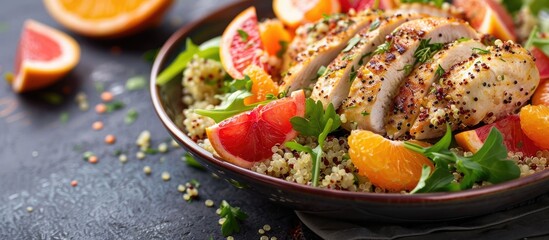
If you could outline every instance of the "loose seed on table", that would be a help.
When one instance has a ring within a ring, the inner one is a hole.
[[[102,123],[104,122],[98,121],[97,121],[93,123],[92,126],[93,130],[99,131],[99,130],[103,129],[104,124]]]
[[[229,236],[228,235],[227,240],[234,240],[234,237],[233,236]]]
[[[70,183],[70,184],[72,187],[76,187],[78,185],[78,181],[76,180],[72,180]]]
[[[116,137],[114,135],[110,134],[106,135],[105,139],[105,143],[110,144],[114,144],[116,141]]]
[[[159,143],[158,150],[159,152],[164,153],[168,151],[168,147],[167,143],[161,143],[160,145]]]
[[[226,218],[220,218],[218,221],[219,224],[222,225],[223,225],[223,224],[226,220]]]
[[[125,154],[121,154],[120,156],[119,154],[119,161],[123,163],[126,163],[127,161],[127,156]]]
[[[161,176],[162,180],[167,181],[169,181],[171,177],[170,176],[169,172],[168,172],[164,171],[166,172],[162,172]]]
[[[112,93],[107,91],[106,91],[102,93],[101,96],[102,101],[107,102],[109,102],[113,100],[113,98],[114,98]]]
[[[144,159],[146,155],[145,154],[145,153],[140,151],[136,153],[137,160],[138,159]]]
[[[208,199],[205,201],[205,205],[208,207],[213,207],[214,203],[212,200]]]
[[[178,184],[177,190],[180,192],[185,192],[186,188],[184,185],[180,184],[179,186]]]
[[[260,234],[265,234],[265,231],[263,229],[259,229],[258,232]]]
[[[149,166],[145,166],[143,169],[143,170],[146,175],[150,175],[152,171],[151,167]]]
[[[260,240],[269,240],[269,237],[265,235],[264,235],[260,237]]]
[[[29,207],[26,208],[27,212],[29,212],[29,213],[33,211],[33,208],[29,206]]]
[[[102,103],[98,104],[95,107],[95,111],[100,114],[105,113],[107,109],[106,105]]]
[[[271,226],[267,224],[263,226],[263,229],[266,231],[270,231],[271,230]]]
[[[89,163],[94,164],[98,163],[99,160],[97,156],[93,155],[89,157],[88,160]]]

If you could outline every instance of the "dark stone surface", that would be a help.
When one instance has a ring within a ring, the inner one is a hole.
[[[234,236],[238,239],[257,239],[261,236],[256,231],[266,223],[274,229],[267,233],[280,239],[317,239],[314,235],[301,224],[292,210],[283,208],[213,177],[209,173],[190,168],[180,160],[184,152],[181,148],[171,148],[167,154],[148,155],[143,161],[134,157],[139,148],[134,144],[138,135],[144,129],[152,132],[152,148],[163,142],[169,142],[169,137],[154,113],[147,89],[130,92],[125,91],[114,97],[127,105],[124,109],[99,116],[92,108],[101,101],[94,85],[101,81],[107,90],[122,89],[128,77],[139,75],[148,78],[151,64],[143,60],[142,55],[148,50],[158,48],[177,28],[230,1],[199,1],[181,0],[176,2],[161,26],[133,37],[117,40],[94,40],[72,34],[81,45],[81,61],[74,71],[63,80],[51,88],[25,95],[16,95],[4,81],[0,81],[0,239],[197,239],[223,239],[215,209],[204,206],[204,200],[211,199],[218,205],[223,198],[233,205],[241,207],[249,216],[242,226],[242,231]],[[68,33],[46,13],[41,1],[32,0],[4,1],[0,9],[0,74],[11,71],[21,27],[25,19],[32,18]],[[187,203],[176,188],[194,178],[201,182],[200,199]],[[77,92],[86,92],[91,110],[81,111],[74,101]],[[124,118],[130,107],[140,112],[137,121],[130,125],[124,124]],[[99,163],[94,165],[82,160],[83,151],[92,151],[100,158]],[[59,104],[46,103],[44,94],[62,94],[64,100]],[[118,150],[125,152],[130,160],[123,165],[113,154]],[[103,140],[106,134],[115,134],[118,141],[113,145],[106,145]],[[92,131],[91,124],[99,119],[106,125],[102,131]],[[171,173],[171,181],[163,182],[160,176],[163,171]],[[153,173],[147,177],[142,170],[145,165],[151,166]],[[60,121],[60,114],[69,114],[69,120],[64,123]],[[78,180],[78,187],[70,187],[71,180]],[[27,212],[27,207],[33,207],[33,212]],[[119,48],[121,52],[112,51]]]

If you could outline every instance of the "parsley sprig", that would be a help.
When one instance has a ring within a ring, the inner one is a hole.
[[[240,226],[239,221],[243,221],[249,216],[237,207],[233,207],[229,205],[229,203],[224,200],[221,203],[219,216],[225,219],[221,227],[221,230],[224,237],[229,236],[236,232],[240,232]]]
[[[341,123],[340,117],[336,112],[334,106],[330,103],[325,111],[322,104],[320,101],[315,102],[313,99],[308,98],[306,102],[306,110],[305,117],[293,117],[290,121],[294,129],[303,135],[317,137],[318,145],[314,149],[300,144],[294,141],[286,142],[285,146],[292,150],[309,153],[312,157],[313,161],[312,178],[312,185],[316,187],[317,186],[320,173],[320,164],[322,157],[323,151],[322,149],[328,134],[336,130],[340,127]]]
[[[432,172],[430,167],[424,166],[422,170],[422,175],[416,187],[410,193],[438,192],[445,191],[457,191],[471,188],[475,182],[486,181],[493,183],[498,183],[514,179],[520,177],[520,170],[516,164],[512,161],[507,159],[507,149],[503,142],[503,138],[500,132],[496,128],[492,128],[488,136],[480,150],[470,157],[461,156],[456,153],[449,150],[452,139],[451,127],[447,126],[446,134],[434,145],[430,147],[422,147],[409,142],[405,142],[406,148],[422,154],[432,160],[435,164],[435,168]],[[456,170],[464,175],[459,183],[455,182],[452,174],[452,170]]]

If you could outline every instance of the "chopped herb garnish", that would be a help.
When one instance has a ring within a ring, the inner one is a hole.
[[[483,181],[487,181],[495,184],[514,179],[520,177],[520,170],[514,161],[508,160],[507,149],[503,142],[503,137],[497,128],[492,128],[488,136],[480,150],[470,157],[461,156],[456,153],[449,150],[452,139],[451,127],[448,124],[446,133],[436,144],[430,147],[422,147],[409,142],[405,142],[406,148],[422,154],[432,160],[436,166],[433,172],[429,166],[424,166],[420,180],[412,193],[450,191],[457,191],[471,188],[474,183]],[[464,176],[459,183],[453,182],[454,178],[452,172],[453,167]]]
[[[361,66],[362,66],[364,62],[364,58],[369,57],[374,53],[372,52],[368,52],[370,53],[363,54],[359,60],[358,65]]]
[[[381,22],[379,18],[378,17],[375,21],[374,19],[374,23],[373,21],[370,26],[369,31],[373,31],[377,29],[380,25]]]
[[[139,90],[145,88],[147,84],[147,82],[144,76],[135,76],[130,78],[126,81],[126,82],[125,86],[126,90],[131,91]]]
[[[371,114],[370,113],[366,111],[365,111],[361,112],[362,117],[363,116],[367,116]]]
[[[396,70],[399,71],[404,71],[404,72],[406,76],[410,74],[413,69],[413,65],[411,64],[406,64],[402,69]]]
[[[490,52],[490,51],[486,49],[476,48],[471,49],[474,50],[472,51],[478,54],[484,55],[485,54],[489,54]]]
[[[287,50],[288,46],[288,42],[286,41],[280,40],[279,43],[281,47],[279,51],[277,51],[276,55],[278,58],[282,58],[282,57]]]
[[[243,221],[249,216],[237,207],[233,207],[229,205],[230,204],[223,199],[220,206],[220,217],[225,219],[222,224],[221,229],[223,236],[226,237],[231,235],[240,231],[239,221]]]
[[[249,35],[248,34],[247,32],[241,29],[238,29],[237,31],[239,35],[241,38],[242,42],[247,42],[248,40]]]
[[[107,103],[105,104],[106,108],[106,112],[112,112],[118,110],[119,110],[125,107],[125,104],[123,102],[119,101],[112,101],[114,102]]]
[[[422,64],[426,62],[432,58],[435,54],[443,48],[444,44],[440,43],[430,43],[431,39],[422,39],[419,46],[414,53],[414,57],[416,58],[416,64],[418,63]]]
[[[148,148],[142,152],[146,153],[144,154],[148,154],[153,155],[158,153],[159,152],[157,149],[149,148]]]
[[[94,153],[90,151],[85,151],[87,152],[84,152],[82,156],[83,156],[83,160],[87,161],[91,156],[94,156]]]
[[[319,77],[323,75],[324,75],[325,71],[326,73],[327,68],[324,66],[322,66],[318,69],[317,74],[318,78]]]
[[[444,3],[444,0],[401,0],[402,3],[422,3],[426,4],[431,3],[435,5],[436,7],[441,8],[443,3]]]
[[[349,81],[352,83],[355,79],[357,76],[357,72],[354,67],[355,66],[352,66],[351,71],[349,75]]]
[[[435,73],[436,76],[440,78],[441,76],[445,74],[445,71],[440,64],[438,64],[437,69]]]
[[[360,40],[361,38],[358,36],[354,36],[356,37],[351,38],[348,43],[346,47],[341,51],[343,52],[347,52],[351,50]]]
[[[200,183],[199,181],[195,179],[191,179],[189,183],[195,188],[198,188],[196,189],[200,188]]]
[[[460,42],[465,42],[470,40],[470,38],[462,37],[458,39],[457,38],[457,42],[462,43]]]
[[[376,55],[388,52],[390,50],[393,41],[391,40],[392,41],[387,41],[384,43],[380,45],[374,50],[373,54]]]
[[[151,49],[147,51],[142,55],[142,56],[145,61],[150,63],[154,62],[155,59],[158,54],[160,49]]]
[[[60,122],[63,123],[64,123],[68,122],[69,118],[69,114],[68,112],[64,112],[60,114]]]
[[[136,110],[132,108],[133,109],[129,109],[127,112],[124,120],[126,124],[131,124],[136,121],[139,115],[139,114]]]
[[[320,173],[320,164],[323,153],[322,148],[328,134],[336,130],[340,127],[341,123],[340,117],[336,112],[332,103],[330,103],[325,111],[321,101],[316,102],[308,97],[306,103],[306,110],[305,117],[293,117],[290,121],[294,129],[303,135],[317,137],[318,145],[313,149],[307,146],[304,146],[294,141],[286,142],[285,146],[292,150],[309,153],[313,159],[312,178],[312,185],[316,187],[317,186]]]
[[[201,170],[205,170],[205,168],[191,155],[187,152],[186,154],[185,152],[184,159],[185,163],[190,166]]]

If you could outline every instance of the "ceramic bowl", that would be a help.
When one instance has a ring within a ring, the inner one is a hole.
[[[184,48],[186,38],[190,37],[196,44],[220,35],[228,23],[240,12],[252,5],[256,7],[259,18],[273,17],[270,1],[238,1],[183,27],[172,35],[160,50],[152,69],[150,91],[155,110],[162,123],[177,142],[209,170],[237,186],[248,190],[270,200],[303,212],[311,213],[324,217],[343,219],[348,220],[398,222],[417,222],[449,220],[477,216],[509,208],[549,191],[549,170],[526,177],[500,184],[453,193],[435,193],[408,195],[392,194],[361,193],[317,188],[290,182],[254,172],[223,161],[200,147],[185,134],[182,124],[184,117],[181,113],[185,107],[181,100],[182,94],[181,80],[176,79],[163,86],[156,86],[156,77]]]

